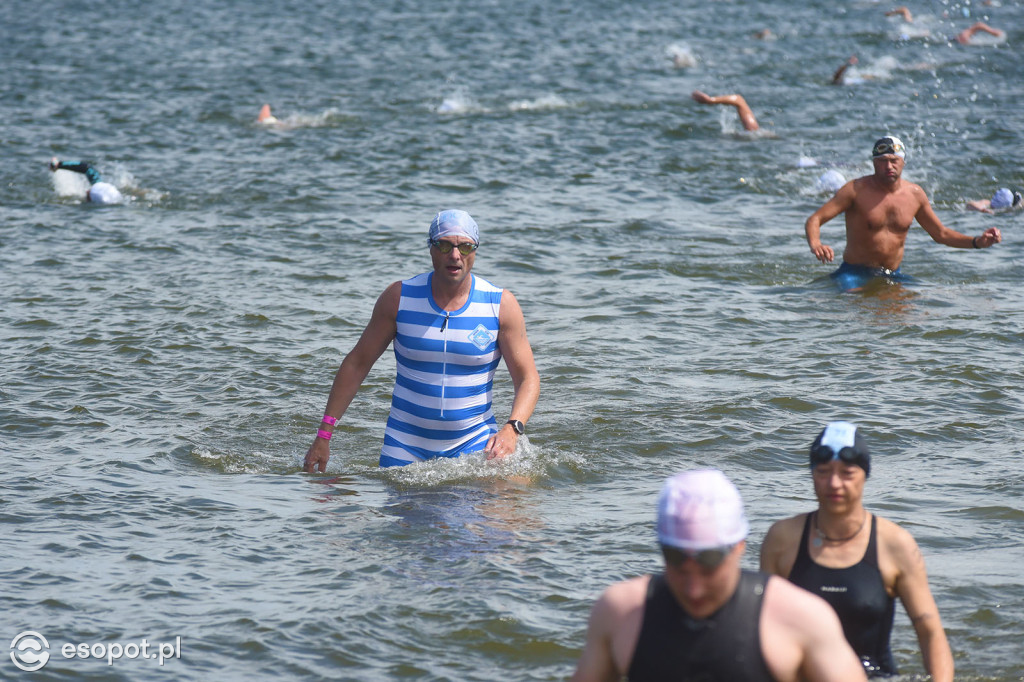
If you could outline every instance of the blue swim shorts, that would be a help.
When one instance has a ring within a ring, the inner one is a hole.
[[[884,268],[850,264],[844,261],[837,270],[829,275],[834,280],[841,290],[846,291],[862,288],[875,278],[883,278],[891,282],[912,282],[913,278],[902,273],[900,268],[893,270]]]

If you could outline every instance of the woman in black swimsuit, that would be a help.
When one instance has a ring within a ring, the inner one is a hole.
[[[788,578],[793,583],[823,597],[837,611],[848,641],[861,659],[869,676],[878,677],[898,674],[889,646],[896,597],[900,599],[916,630],[926,670],[935,682],[951,682],[954,670],[952,654],[928,582],[923,558],[913,537],[897,524],[869,513],[863,506],[864,485],[870,473],[870,454],[856,427],[848,422],[833,422],[824,429],[811,447],[810,460],[814,489],[818,502],[818,510],[780,521],[772,525],[761,548],[761,570]]]

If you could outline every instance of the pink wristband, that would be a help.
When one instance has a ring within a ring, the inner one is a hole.
[[[329,415],[325,414],[322,419],[322,422],[332,426],[336,424],[337,419]]]
[[[328,441],[332,438],[332,433],[321,429],[317,431],[317,436]]]

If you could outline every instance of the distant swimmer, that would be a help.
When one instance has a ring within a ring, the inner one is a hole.
[[[86,201],[102,205],[121,204],[124,200],[122,194],[113,184],[103,181],[101,175],[90,163],[78,161],[69,162],[60,160],[54,156],[49,163],[49,169],[53,172],[60,170],[67,170],[85,175],[91,186],[84,197]]]
[[[739,491],[720,470],[706,469],[683,472],[665,481],[658,502],[656,533],[664,561],[663,572],[631,578],[608,587],[591,609],[584,649],[571,680],[581,682],[702,680],[758,682],[806,680],[810,682],[854,682],[867,679],[857,656],[844,638],[839,618],[825,600],[779,577],[740,568],[749,528]]]
[[[901,16],[905,21],[909,23],[913,22],[913,18],[911,13],[909,9],[903,5],[892,10],[886,12],[884,16]]]
[[[306,455],[303,470],[324,472],[329,458],[329,441],[335,428],[377,359],[392,343],[398,369],[379,462],[381,467],[400,466],[440,457],[452,458],[482,450],[489,459],[512,455],[538,400],[540,382],[520,305],[513,294],[471,273],[480,241],[479,225],[463,210],[443,210],[433,218],[426,238],[434,270],[389,285],[377,300],[370,321],[336,373],[317,434]],[[491,405],[493,376],[503,358],[512,381],[513,396],[509,419],[498,426]]]
[[[847,72],[849,68],[858,64],[858,59],[855,55],[851,55],[834,73],[832,79],[832,84],[836,85],[851,84],[863,82],[866,78],[863,74],[855,78],[847,78]]]
[[[983,22],[979,21],[970,27],[962,31],[952,38],[957,42],[966,45],[972,44],[973,39],[976,34],[981,33],[987,34],[995,37],[1001,39],[1005,37],[1005,32],[1001,30],[993,28]]]
[[[805,224],[805,234],[811,252],[821,263],[833,263],[834,250],[820,241],[820,226],[844,212],[846,225],[846,245],[841,266],[830,275],[844,291],[858,290],[874,278],[880,277],[893,281],[908,281],[909,277],[899,272],[909,228],[915,219],[936,242],[955,248],[974,249],[988,248],[1002,240],[999,228],[993,227],[973,238],[946,227],[934,212],[924,190],[918,185],[902,179],[906,150],[900,138],[889,135],[877,140],[872,149],[874,174],[857,178],[847,183],[828,201],[808,218]]]
[[[828,169],[820,175],[816,183],[817,190],[834,194],[837,191],[846,183],[846,178],[841,172],[835,169]]]
[[[775,35],[769,28],[765,28],[761,30],[754,33],[753,37],[760,40],[771,41],[776,39]]]
[[[673,67],[678,69],[691,68],[697,65],[697,58],[694,54],[689,46],[673,44],[666,51],[668,56],[672,61]]]
[[[720,104],[729,105],[735,107],[745,131],[755,131],[759,130],[759,125],[751,109],[744,98],[739,94],[733,94],[717,96],[711,96],[699,90],[694,90],[691,97],[696,101],[703,104],[711,104],[715,105]]]
[[[1024,198],[1020,192],[1013,192],[1008,188],[999,188],[990,199],[980,199],[967,202],[968,209],[991,214],[1020,210],[1024,209]]]
[[[261,109],[256,120],[257,123],[265,125],[274,125],[279,123],[279,121],[276,117],[272,115],[269,104],[264,104]]]

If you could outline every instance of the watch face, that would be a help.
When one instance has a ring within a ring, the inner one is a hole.
[[[507,423],[511,425],[517,434],[522,435],[526,432],[523,423],[518,420],[509,420]]]

